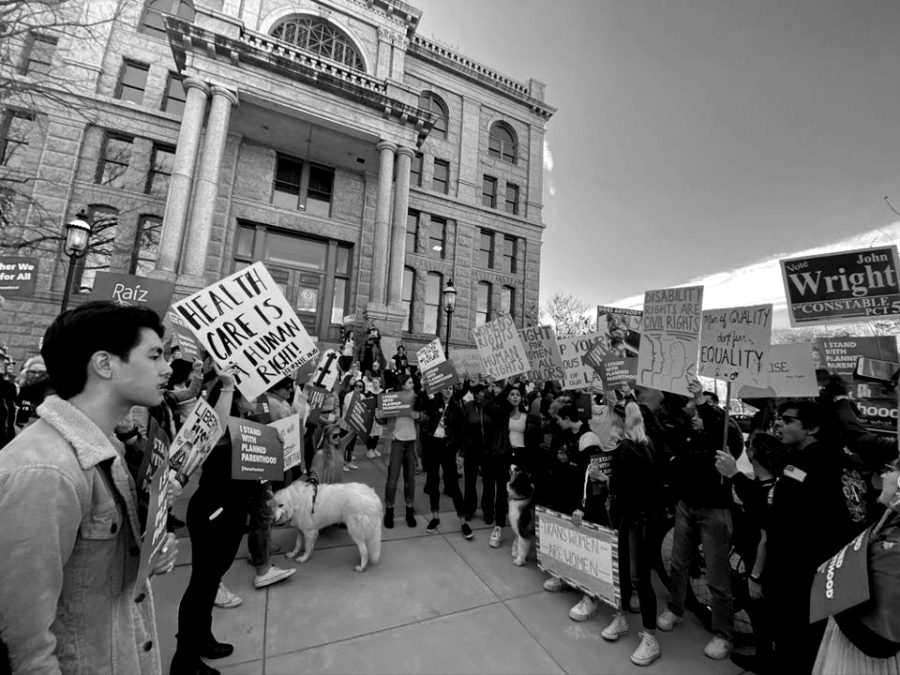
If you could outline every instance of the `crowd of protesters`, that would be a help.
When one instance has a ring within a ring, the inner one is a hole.
[[[30,358],[12,382],[9,358],[1,351],[0,530],[0,632],[4,652],[0,661],[17,672],[161,673],[151,589],[135,587],[146,496],[133,485],[151,419],[173,439],[197,397],[204,397],[222,420],[235,416],[268,423],[297,413],[304,422],[304,462],[276,484],[231,478],[232,441],[227,431],[207,458],[187,508],[186,525],[192,546],[191,575],[179,606],[176,651],[169,672],[215,674],[208,661],[231,655],[234,647],[212,635],[212,607],[237,608],[243,601],[221,583],[246,532],[256,589],[289,579],[297,570],[271,564],[272,491],[295,480],[338,482],[357,469],[356,441],[365,442],[365,457],[386,465],[384,528],[395,528],[395,502],[402,477],[405,524],[415,529],[417,481],[430,500],[426,532],[440,532],[441,494],[451,499],[461,537],[472,542],[476,517],[490,527],[487,546],[499,549],[508,530],[507,484],[513,464],[532,478],[536,504],[569,517],[576,528],[591,523],[617,531],[622,602],[601,637],[614,642],[630,634],[630,613],[640,614],[641,630],[630,660],[648,666],[662,655],[660,632],[674,631],[684,614],[692,567],[702,548],[710,597],[711,636],[703,651],[710,659],[728,659],[755,673],[898,673],[900,575],[894,544],[900,543],[900,465],[895,438],[867,431],[839,379],[831,378],[816,400],[746,401],[760,411],[743,434],[712,393],[693,383],[687,396],[628,386],[609,392],[564,391],[558,382],[474,378],[429,395],[402,345],[393,356],[384,354],[376,327],[358,345],[352,330],[343,334],[339,350],[342,378],[312,417],[303,387],[286,377],[255,402],[241,396],[230,369],[218,370],[209,359],[191,362],[165,347],[160,319],[149,310],[90,302],[57,318],[44,338],[40,356]],[[873,591],[867,604],[811,625],[810,588],[818,567],[861,531],[876,524],[870,537]],[[371,397],[388,390],[398,391],[409,410],[396,417],[375,420],[367,439],[358,438],[343,418],[355,396]],[[674,522],[668,602],[659,613],[652,577],[662,531]],[[746,607],[753,626],[756,654],[733,654],[735,605]],[[598,613],[601,600],[584,592],[568,614],[573,621],[587,621]],[[152,563],[153,575],[171,572],[178,546],[173,536]],[[566,590],[567,580],[550,574],[542,585],[548,593]],[[744,563],[742,576],[731,569],[735,551]],[[168,497],[174,501],[183,486],[174,480]],[[753,471],[741,472],[738,461],[745,454]],[[185,524],[169,515],[171,530]]]

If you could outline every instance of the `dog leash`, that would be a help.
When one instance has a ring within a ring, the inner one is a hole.
[[[318,479],[314,476],[309,476],[307,481],[312,484],[313,488],[312,506],[311,510],[311,514],[315,514],[315,505],[317,497],[318,487],[319,486]]]

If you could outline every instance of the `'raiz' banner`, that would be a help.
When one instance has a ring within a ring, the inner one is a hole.
[[[898,259],[896,246],[878,248],[871,248],[782,260],[781,265],[786,291],[790,322],[793,327],[819,324],[868,321],[900,316],[900,281],[898,277]]]
[[[688,396],[688,383],[696,379],[701,325],[703,286],[693,286],[646,291],[644,304],[638,367],[638,384],[648,387]]]
[[[173,310],[180,315],[194,334],[220,367],[232,364],[237,368],[236,385],[248,400],[254,399],[283,377],[291,375],[303,364],[316,356],[318,349],[283,294],[261,262],[257,262],[173,305]]]
[[[160,317],[164,317],[169,307],[175,287],[174,283],[168,281],[141,277],[127,274],[97,271],[91,294],[91,300],[109,300],[121,305],[147,307],[155,311]]]

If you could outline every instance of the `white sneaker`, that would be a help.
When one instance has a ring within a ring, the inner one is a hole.
[[[569,615],[572,620],[580,622],[588,620],[595,616],[599,608],[599,603],[587,595],[583,595],[582,599],[575,606],[570,609]]]
[[[647,666],[657,659],[661,654],[659,643],[655,635],[642,631],[640,634],[641,638],[641,642],[631,656],[631,661],[635,664],[641,666]]]
[[[617,641],[620,637],[629,633],[629,624],[627,615],[621,612],[616,612],[612,622],[601,632],[601,636],[606,640],[612,642]]]
[[[231,592],[224,584],[220,582],[214,603],[216,607],[227,608],[235,608],[242,604],[242,598]]]
[[[667,632],[674,628],[680,617],[676,614],[671,609],[667,609],[656,618],[656,627]]]
[[[367,450],[366,454],[366,458],[371,459],[375,459],[377,456],[374,450]]]
[[[543,584],[543,590],[550,592],[559,592],[564,589],[567,585],[561,578],[551,575]]]
[[[345,472],[350,472],[350,470],[351,470],[349,466],[345,464],[342,469],[344,473]]]
[[[493,548],[499,548],[502,542],[502,528],[499,526],[495,526],[493,529],[489,539],[489,546]]]
[[[723,660],[729,657],[732,651],[732,643],[724,638],[715,635],[704,648],[704,654],[708,657],[714,660]]]
[[[257,590],[289,578],[297,572],[297,568],[283,569],[272,565],[266,573],[262,575],[257,575],[254,580],[254,585]]]
[[[355,463],[351,462],[350,462],[344,466],[350,467],[348,468],[351,470],[355,470],[359,468]]]

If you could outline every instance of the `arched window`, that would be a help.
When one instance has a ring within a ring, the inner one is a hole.
[[[425,91],[421,95],[419,101],[419,107],[434,114],[437,118],[432,129],[445,137],[447,136],[449,114],[447,106],[443,100],[434,93]]]
[[[516,137],[512,129],[506,123],[498,122],[492,125],[489,134],[489,155],[507,162],[514,164],[517,162],[517,144]]]
[[[194,22],[195,12],[192,0],[149,0],[146,4],[143,16],[138,31],[165,39],[166,35],[164,20],[164,16],[173,16],[190,22]]]
[[[300,16],[286,19],[276,24],[271,33],[273,37],[343,64],[356,70],[365,71],[364,61],[353,42],[343,31],[322,18],[311,16]]]

